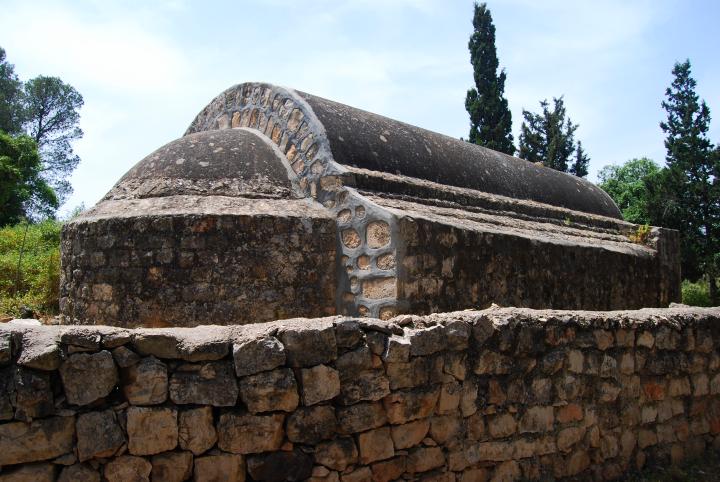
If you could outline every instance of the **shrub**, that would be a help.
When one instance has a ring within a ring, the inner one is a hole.
[[[681,287],[682,295],[682,303],[687,305],[708,307],[711,306],[710,302],[708,282],[702,279],[696,282],[692,282],[688,280],[683,280]]]

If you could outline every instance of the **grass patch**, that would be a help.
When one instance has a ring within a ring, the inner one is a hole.
[[[693,306],[707,307],[711,306],[709,291],[708,280],[702,279],[696,282],[692,282],[688,280],[683,280],[681,288],[682,303]]]
[[[0,316],[20,317],[26,309],[32,310],[37,317],[47,317],[57,314],[59,310],[60,240],[61,223],[52,219],[35,224],[20,224],[0,229]]]

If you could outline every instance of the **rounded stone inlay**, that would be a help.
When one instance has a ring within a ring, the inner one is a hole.
[[[366,255],[362,255],[358,257],[357,262],[358,268],[362,270],[366,270],[370,269],[370,257]]]
[[[360,219],[364,218],[366,214],[366,211],[364,206],[357,206],[355,210],[356,216]]]
[[[353,249],[359,247],[361,243],[360,235],[353,229],[347,229],[342,231],[342,241],[343,245],[349,248]]]
[[[394,298],[397,296],[397,288],[396,278],[392,277],[382,278],[367,279],[363,281],[362,293],[365,298],[371,299]]]
[[[381,248],[388,245],[391,240],[390,228],[387,222],[383,221],[374,221],[369,223],[367,229],[367,243],[370,248]]]
[[[388,253],[389,254],[380,255],[377,260],[377,267],[383,270],[387,270],[391,269],[395,267],[395,258],[394,254]]]
[[[348,209],[342,209],[338,214],[338,221],[341,223],[346,223],[350,221],[352,217],[352,212]]]

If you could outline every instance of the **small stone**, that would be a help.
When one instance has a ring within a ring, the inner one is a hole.
[[[212,408],[207,406],[180,411],[178,418],[178,439],[180,448],[184,450],[190,450],[195,456],[200,455],[210,449],[217,442],[217,434],[214,425]]]
[[[6,472],[0,473],[0,482],[54,482],[55,478],[55,466],[48,463],[33,463],[15,468],[11,468]]]
[[[425,472],[442,466],[445,464],[445,458],[441,447],[415,448],[409,453],[406,462],[406,471],[409,473]]]
[[[570,476],[574,476],[586,470],[590,465],[590,458],[587,452],[583,450],[579,450],[571,455],[565,462],[565,475]]]
[[[446,342],[448,349],[453,350],[464,350],[468,348],[469,344],[469,340],[471,333],[471,327],[466,321],[454,320],[446,324],[444,329]]]
[[[329,468],[334,470],[343,471],[349,466],[357,463],[358,457],[358,451],[352,438],[346,437],[320,443],[316,447],[314,456],[315,462]]]
[[[171,377],[169,385],[170,399],[177,404],[191,404],[221,406],[235,406],[238,396],[238,388],[232,365],[228,362],[210,362],[201,364],[185,364],[178,367]]]
[[[395,448],[399,450],[409,448],[420,444],[427,434],[430,428],[430,421],[426,419],[415,421],[400,425],[393,425],[391,428],[391,434]]]
[[[371,466],[372,476],[374,482],[388,482],[400,479],[406,468],[406,456],[400,456],[391,459],[382,461],[375,463]]]
[[[529,408],[521,418],[519,425],[519,433],[527,433],[548,432],[553,429],[554,418],[553,407],[551,406],[538,406]]]
[[[318,322],[308,326],[295,325],[291,328],[280,329],[279,337],[285,347],[288,364],[293,367],[309,367],[330,362],[337,358],[337,349],[334,331],[332,324]]]
[[[286,359],[285,348],[277,338],[270,336],[265,337],[241,341],[233,345],[233,355],[235,370],[238,377],[256,374],[257,373],[274,369],[284,364]]]
[[[167,399],[168,387],[168,383],[167,368],[165,364],[153,356],[143,358],[139,363],[132,365],[124,371],[124,380],[123,391],[130,404],[137,405],[155,405],[163,403]]]
[[[422,418],[426,418],[434,412],[439,396],[439,388],[423,388],[421,389],[405,390],[394,392],[383,399],[383,404],[387,414],[388,421],[392,424],[402,424],[414,420]]]
[[[129,440],[128,447],[129,452],[134,455],[152,455],[165,451],[172,450],[177,446],[178,438],[177,410],[168,408],[142,407],[131,406],[127,411],[127,432]]]
[[[292,451],[284,451],[252,456],[248,458],[247,466],[249,475],[256,481],[295,481],[307,479],[312,473],[312,459],[304,453],[298,450]]]
[[[456,415],[447,415],[443,416],[436,416],[431,419],[430,434],[433,440],[439,445],[443,445],[447,444],[459,434],[461,429],[461,419]]]
[[[511,414],[505,413],[506,414],[497,415],[493,417],[490,417],[487,426],[491,437],[496,438],[504,438],[514,434],[517,430],[517,423]]]
[[[341,385],[340,402],[346,405],[350,405],[362,401],[374,401],[379,400],[386,396],[390,393],[390,387],[388,378],[384,376],[383,371],[366,371],[349,380],[342,382]]]
[[[109,482],[149,482],[149,477],[153,466],[148,461],[141,457],[127,455],[123,455],[112,460],[104,467],[104,477]]]
[[[462,392],[462,387],[458,382],[453,380],[452,382],[443,384],[440,391],[440,395],[436,411],[439,414],[455,413],[459,405]]]
[[[341,476],[341,482],[367,482],[372,480],[372,475],[371,471],[369,467],[361,467],[351,472]]]
[[[53,403],[53,396],[49,373],[21,367],[15,367],[13,380],[15,392],[15,418],[19,420],[29,421],[35,418],[45,417],[51,415],[55,412],[55,407]]]
[[[334,324],[336,341],[338,347],[351,349],[356,347],[363,339],[364,335],[359,323],[354,320],[345,319],[337,321]]]
[[[461,413],[463,417],[468,417],[474,414],[477,410],[478,387],[476,382],[473,380],[465,380],[462,385],[462,390],[460,404]]]
[[[570,451],[572,447],[576,444],[581,441],[585,434],[585,427],[570,427],[562,430],[558,433],[557,440],[557,447],[560,451],[565,452]]]
[[[384,425],[387,421],[387,416],[382,404],[378,402],[372,403],[360,403],[346,407],[338,407],[336,412],[338,423],[338,432],[347,435],[364,431]]]
[[[63,468],[57,482],[100,482],[100,475],[97,470],[95,470],[89,466],[84,464],[75,464]]]
[[[23,333],[22,338],[19,357],[18,356],[17,364],[25,367],[48,371],[57,370],[61,363],[61,353],[57,338],[55,334],[47,333],[41,331],[29,330]]]
[[[245,482],[245,461],[241,455],[227,454],[218,454],[200,457],[195,459],[194,464],[194,481],[197,482]]]
[[[488,351],[484,351],[478,358],[474,368],[474,373],[478,375],[500,375],[509,373],[513,364],[512,359],[499,353]]]
[[[30,423],[20,422],[13,422],[0,424],[0,466],[24,463],[52,459],[72,451],[75,426],[73,417],[49,417],[51,418],[37,419]]]
[[[86,405],[106,396],[114,389],[118,382],[118,372],[110,352],[104,350],[94,354],[87,354],[83,353],[71,355],[60,367],[60,374],[68,403],[75,405]]]
[[[340,394],[340,379],[338,371],[325,365],[319,365],[314,367],[300,370],[300,374],[302,390],[302,401],[304,405],[309,406],[323,401],[330,400]]]
[[[383,360],[388,363],[405,363],[409,361],[410,357],[411,344],[409,338],[392,335],[394,336],[389,337],[387,343],[387,347],[382,355]]]
[[[408,330],[406,335],[410,343],[411,356],[423,356],[430,355],[443,350],[447,348],[447,341],[444,326],[436,325],[429,328],[425,328],[416,330]]]
[[[637,337],[636,344],[638,347],[642,347],[650,349],[654,346],[655,341],[654,337],[649,331],[644,331]]]
[[[110,457],[116,454],[121,447],[126,443],[125,438],[114,411],[110,409],[98,412],[90,412],[78,415],[76,423],[78,457],[81,462],[96,458]]]
[[[126,368],[131,366],[140,361],[140,356],[135,353],[135,352],[124,346],[120,346],[112,350],[113,358],[119,367]]]
[[[575,403],[571,403],[567,405],[559,408],[557,415],[557,421],[560,423],[568,423],[583,420],[583,411],[581,406]]]
[[[320,441],[332,438],[336,432],[337,426],[337,421],[334,410],[332,406],[323,405],[314,407],[300,408],[288,416],[287,424],[287,436],[290,441],[297,443],[312,445],[316,444]]]
[[[283,414],[257,415],[228,412],[221,415],[217,426],[218,438],[218,447],[225,452],[244,454],[258,453],[279,450],[283,443],[284,436],[283,423],[285,418]]]
[[[274,411],[292,412],[298,406],[299,400],[297,384],[291,368],[282,368],[245,377],[240,379],[240,396],[250,412],[255,413]]]
[[[152,456],[151,462],[152,464],[152,482],[182,482],[189,479],[192,475],[193,461],[193,455],[189,452],[168,452]]]
[[[359,434],[358,439],[360,458],[360,463],[367,464],[376,461],[385,459],[395,456],[394,448],[389,427],[383,427],[372,430]]]

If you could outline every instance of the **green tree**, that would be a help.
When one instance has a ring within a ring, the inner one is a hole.
[[[709,282],[709,293],[712,304],[720,303],[716,279],[720,273],[720,182],[720,153],[714,148],[707,135],[710,122],[710,110],[704,101],[700,100],[695,91],[696,81],[692,78],[690,60],[675,64],[672,73],[674,77],[672,84],[665,90],[666,99],[661,103],[667,114],[667,119],[659,124],[666,135],[666,170],[655,185],[652,199],[653,209],[662,225],[680,230],[683,247],[683,270],[686,277],[694,280],[702,273]]]
[[[621,210],[625,220],[637,224],[651,224],[652,220],[648,208],[648,185],[660,171],[660,167],[649,158],[631,159],[622,165],[615,165],[605,166],[598,174],[600,187],[609,194]]]
[[[22,126],[22,84],[18,78],[14,71],[14,66],[6,61],[6,51],[0,46],[0,130],[12,134],[17,134],[21,132]]]
[[[17,223],[32,213],[45,214],[52,214],[59,206],[58,200],[53,190],[41,176],[42,165],[35,142],[28,136],[22,135],[15,137],[0,131],[0,226]]]
[[[26,82],[24,86],[24,126],[27,133],[36,141],[43,164],[43,176],[55,190],[62,201],[73,191],[67,178],[77,166],[80,160],[73,150],[71,142],[82,137],[83,133],[79,126],[79,110],[85,102],[77,90],[57,77],[39,76]]]
[[[563,172],[569,172],[581,177],[587,174],[589,158],[583,149],[580,143],[575,143],[574,135],[578,125],[572,123],[566,112],[563,97],[553,99],[553,108],[551,109],[546,99],[540,102],[542,112],[538,114],[523,109],[523,122],[519,142],[519,157],[532,162],[540,162],[545,166]]]
[[[506,74],[503,68],[498,75],[499,64],[495,44],[495,28],[492,21],[492,16],[485,3],[479,4],[475,3],[474,8],[474,14],[473,21],[474,31],[470,38],[468,46],[474,73],[475,87],[468,90],[465,103],[466,109],[470,117],[470,126],[469,141],[482,146],[511,155],[515,152],[512,131],[512,119],[507,100],[504,96],[504,90]]]

